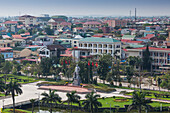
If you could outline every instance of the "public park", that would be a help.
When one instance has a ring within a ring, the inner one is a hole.
[[[99,56],[99,60],[93,59],[85,59],[75,63],[74,59],[67,57],[63,57],[59,59],[55,58],[43,58],[39,64],[33,62],[25,61],[19,63],[15,61],[5,61],[1,56],[0,63],[0,67],[1,71],[0,78],[0,107],[2,113],[62,113],[84,113],[88,112],[93,113],[111,113],[115,112],[117,113],[121,112],[128,113],[145,113],[166,113],[170,111],[170,102],[169,83],[170,81],[168,77],[170,72],[162,73],[160,74],[153,72],[148,68],[143,69],[143,65],[142,60],[138,57],[130,57],[126,60],[120,61],[114,58],[110,55],[102,55],[104,56]]]

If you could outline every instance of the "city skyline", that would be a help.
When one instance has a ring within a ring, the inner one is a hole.
[[[130,10],[132,11],[131,15],[134,16],[135,12],[135,8],[137,8],[137,16],[170,16],[170,6],[169,8],[170,1],[168,0],[120,0],[122,1],[116,0],[85,0],[87,1],[81,0],[32,0],[28,0],[30,1],[24,0],[1,0],[1,5],[0,9],[1,11],[0,16],[17,16],[27,14],[38,16],[41,14],[59,15],[76,16],[88,16],[86,15],[92,16],[96,15],[101,16],[129,16],[130,14]]]

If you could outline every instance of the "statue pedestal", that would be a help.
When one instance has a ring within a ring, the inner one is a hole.
[[[80,69],[78,65],[77,63],[74,74],[73,81],[72,85],[75,86],[80,86],[81,80],[79,76],[79,73]]]
[[[78,76],[75,78],[74,76],[72,85],[75,86],[80,86],[81,82],[81,80],[79,76]]]

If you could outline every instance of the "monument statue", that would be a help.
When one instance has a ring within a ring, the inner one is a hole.
[[[78,63],[75,68],[73,79],[73,85],[76,86],[80,86],[81,80],[79,75],[80,67],[79,68]]]

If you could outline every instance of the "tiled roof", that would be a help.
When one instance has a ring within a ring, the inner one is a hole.
[[[86,22],[83,24],[88,24],[97,25],[95,24],[99,25],[101,24],[101,23],[94,21],[90,21],[92,22]]]
[[[153,34],[147,34],[147,36],[142,38],[143,39],[150,39],[156,35]]]
[[[63,22],[59,24],[62,25],[67,25],[71,26],[72,24],[68,22]]]
[[[0,48],[0,51],[12,50],[12,48],[10,47],[3,47],[5,48]]]
[[[161,48],[149,47],[149,50],[164,50],[162,51],[169,50],[170,52],[170,49],[168,48]],[[142,47],[140,48],[132,48],[135,49],[140,49],[145,50],[146,48],[147,47]]]
[[[11,36],[15,39],[27,39],[27,37],[23,37],[20,35],[13,35]]]
[[[94,37],[90,37],[88,38],[84,38],[79,41],[82,42],[106,42],[110,43],[115,42],[120,42],[120,41],[115,39],[109,38],[102,38]]]
[[[142,41],[134,41],[123,39],[122,38],[121,42],[132,43],[142,43]]]
[[[1,23],[3,24],[18,24],[18,22],[16,21],[7,21],[5,22]]]
[[[71,57],[72,56],[72,52],[71,48],[67,48],[67,50],[65,50],[65,54],[61,54],[60,56],[66,56]]]

